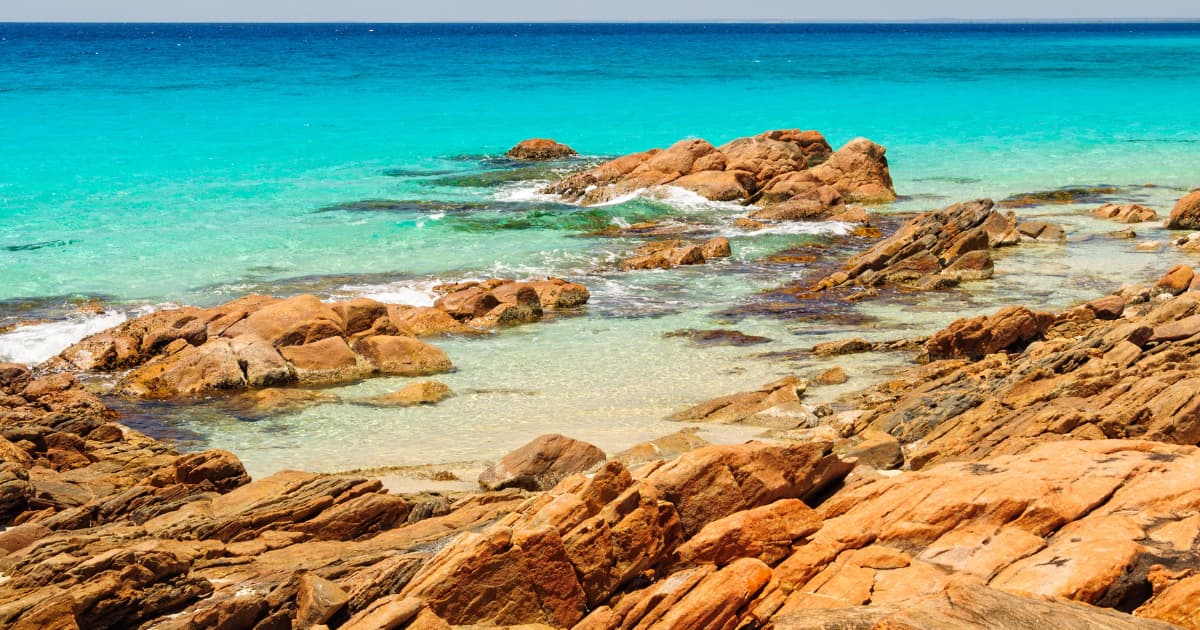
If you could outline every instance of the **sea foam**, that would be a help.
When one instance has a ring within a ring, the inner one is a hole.
[[[73,344],[88,336],[118,325],[128,319],[128,314],[122,311],[111,311],[96,315],[73,315],[65,320],[22,326],[0,336],[0,361],[23,363],[32,365],[40,363],[52,357]]]

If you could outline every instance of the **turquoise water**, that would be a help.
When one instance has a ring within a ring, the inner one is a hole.
[[[886,145],[900,200],[892,210],[922,210],[969,198],[1102,183],[1123,187],[1117,197],[1150,203],[1164,213],[1183,191],[1200,184],[1200,25],[0,25],[0,119],[7,121],[0,167],[0,322],[34,318],[52,322],[0,336],[0,358],[34,361],[136,309],[167,303],[215,304],[250,291],[372,295],[397,301],[421,301],[434,281],[496,275],[559,274],[582,280],[597,294],[587,315],[484,340],[446,345],[460,369],[446,381],[465,391],[508,379],[512,389],[538,391],[519,403],[489,395],[464,395],[435,410],[382,411],[341,404],[259,423],[191,418],[178,419],[205,444],[234,447],[259,474],[287,464],[329,468],[490,458],[546,428],[576,427],[609,448],[663,427],[656,420],[681,404],[759,384],[796,367],[752,357],[763,350],[698,348],[660,335],[679,328],[723,325],[717,313],[804,270],[761,267],[759,258],[801,242],[838,240],[839,226],[812,226],[811,233],[739,235],[728,226],[744,209],[674,195],[583,212],[530,194],[551,172],[517,173],[496,157],[521,138],[550,135],[587,156],[560,169],[697,135],[716,143],[782,126],[821,130],[835,147],[860,134]],[[1020,298],[1061,306],[1120,281],[1153,278],[1179,254],[1133,254],[1128,244],[1094,240],[1055,250],[1032,248],[1003,262],[997,280],[971,297],[949,295],[918,311],[872,306],[873,327],[753,319],[735,325],[776,339],[766,350],[785,350],[848,331],[887,338]],[[615,273],[611,264],[635,242],[579,236],[609,223],[667,217],[734,235],[735,260],[706,269],[641,275]],[[1079,237],[1114,228],[1079,215],[1084,207],[1022,209],[1023,214],[1053,214]],[[106,321],[71,314],[68,296],[100,296],[112,305]],[[413,450],[371,439],[382,431],[399,443],[453,434],[443,445]],[[336,209],[368,199],[412,202],[383,211]],[[486,432],[489,442],[462,450],[464,437],[449,426]],[[463,186],[462,174],[515,180],[492,186]],[[633,359],[613,349],[624,342],[643,348]],[[577,358],[562,364],[540,360],[550,352]],[[374,381],[358,388],[392,388],[402,382]],[[504,354],[524,360],[518,378]],[[348,463],[327,450],[357,453]]]

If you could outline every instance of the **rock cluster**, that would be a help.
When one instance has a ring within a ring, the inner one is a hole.
[[[992,200],[982,199],[975,201],[955,204],[941,210],[919,214],[900,227],[897,231],[868,250],[850,258],[842,270],[829,275],[816,283],[815,291],[852,286],[869,288],[888,285],[920,290],[928,290],[954,286],[964,281],[987,279],[993,275],[994,265],[990,249],[1019,244],[1022,240],[1055,241],[1065,240],[1065,234],[1059,226],[1038,221],[1019,223],[1013,213],[1003,214],[995,210]]]
[[[42,366],[45,371],[128,371],[117,384],[116,391],[124,396],[154,398],[202,395],[217,392],[298,384],[311,385],[347,382],[378,374],[416,376],[448,371],[452,366],[445,352],[417,338],[445,333],[472,333],[482,328],[540,320],[545,308],[569,308],[586,302],[589,293],[580,285],[552,279],[520,283],[500,280],[443,287],[444,295],[433,308],[390,305],[364,298],[326,304],[310,294],[281,299],[254,295],[211,309],[188,307],[164,310],[142,316],[82,340]]]
[[[726,258],[732,255],[729,241],[724,237],[716,237],[702,243],[691,243],[680,240],[670,240],[649,242],[639,247],[634,256],[622,260],[618,266],[623,270],[669,269],[677,266],[704,264],[715,258]]]
[[[1092,215],[1102,218],[1111,219],[1123,223],[1137,223],[1156,220],[1158,216],[1157,212],[1151,208],[1137,204],[1106,204],[1092,211]]]
[[[682,140],[665,150],[655,149],[618,158],[586,171],[571,175],[547,187],[544,191],[584,205],[603,203],[644,188],[667,185],[687,189],[715,201],[757,201],[767,204],[786,202],[819,206],[831,214],[843,210],[845,202],[873,203],[893,201],[895,195],[883,147],[861,138],[853,140],[835,152],[821,134],[814,131],[777,130],[735,140],[718,148],[701,139]]]
[[[507,151],[505,155],[518,160],[531,161],[544,161],[564,158],[577,155],[576,151],[568,146],[552,139],[538,138],[533,138],[522,141]]]

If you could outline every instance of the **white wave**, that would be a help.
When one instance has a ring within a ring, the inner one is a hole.
[[[508,202],[559,202],[563,201],[556,195],[546,194],[539,192],[551,182],[542,180],[529,180],[506,185],[497,190],[493,195],[494,200]]]
[[[73,315],[65,320],[22,326],[0,336],[0,361],[23,363],[32,365],[40,363],[54,356],[66,348],[88,336],[118,325],[128,319],[128,314],[121,311],[112,311],[97,315]]]
[[[390,304],[397,304],[415,306],[431,306],[435,303],[439,296],[433,291],[433,287],[440,282],[432,281],[410,282],[412,281],[379,285],[348,285],[340,288],[338,293],[348,293],[358,297],[363,297]]]
[[[710,200],[695,192],[680,187],[668,185],[661,185],[643,188],[621,195],[607,201],[594,205],[598,207],[617,205],[636,199],[644,199],[662,202],[685,212],[696,212],[716,210],[732,210],[744,213],[746,207],[736,202]]]

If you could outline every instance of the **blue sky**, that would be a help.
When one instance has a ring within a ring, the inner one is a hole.
[[[534,21],[781,20],[794,21],[817,20],[901,20],[956,19],[971,20],[1054,19],[1187,18],[1200,17],[1200,6],[1193,0],[1017,0],[978,2],[963,0],[858,0],[852,3],[824,0],[565,0],[315,0],[7,0],[0,3],[0,20],[9,21]]]

